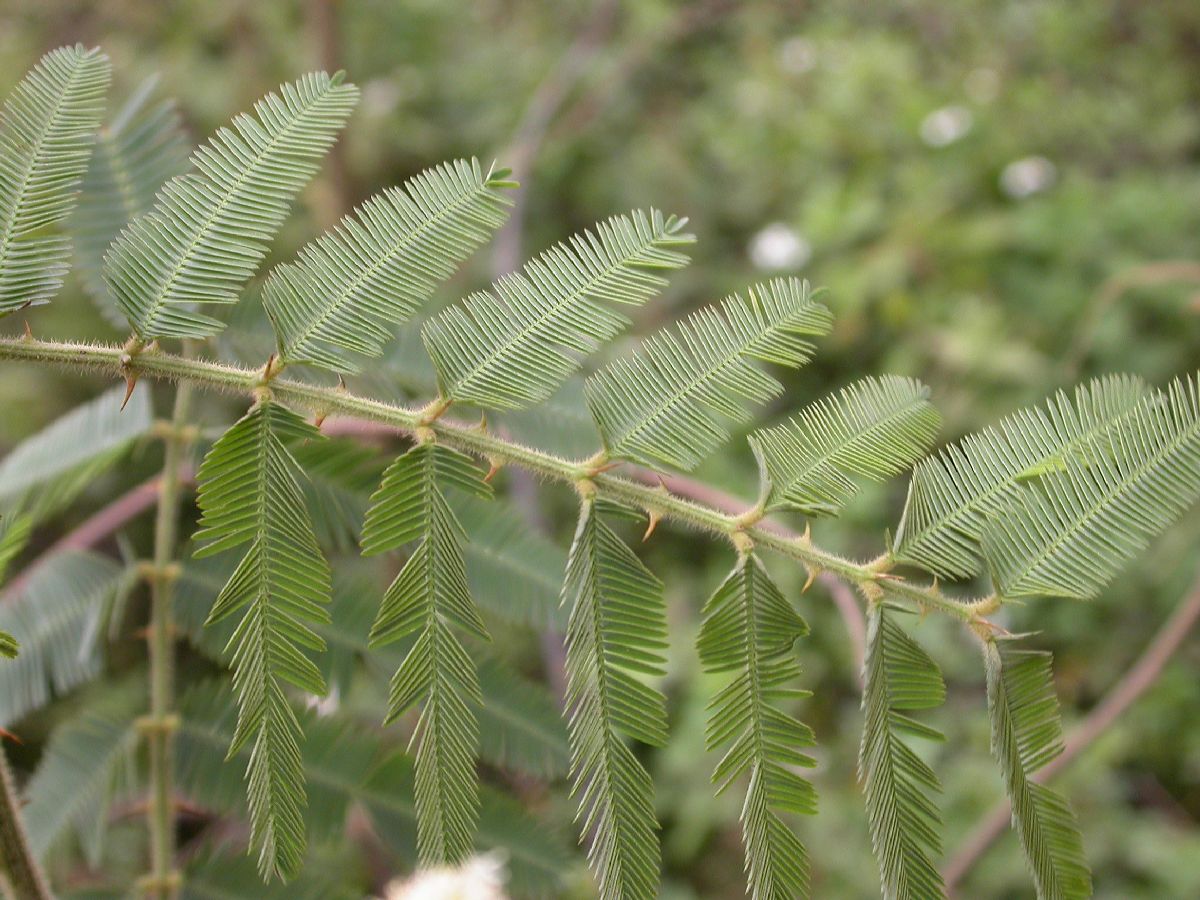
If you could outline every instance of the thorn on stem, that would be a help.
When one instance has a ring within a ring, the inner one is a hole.
[[[648,517],[648,524],[642,538],[643,543],[651,537],[662,518],[661,512],[649,508],[647,511]]]
[[[502,467],[501,463],[495,460],[489,460],[489,469],[483,479],[483,483],[491,483],[492,480]]]
[[[801,590],[802,594],[807,592],[814,582],[820,571],[815,567],[807,567],[807,579]]]
[[[138,375],[135,373],[128,373],[125,378],[126,384],[126,391],[120,409],[123,411],[126,407],[131,397],[138,380]]]

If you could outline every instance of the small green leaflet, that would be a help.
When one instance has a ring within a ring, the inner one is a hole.
[[[214,335],[224,328],[223,322],[195,310],[197,304],[232,304],[265,255],[268,243],[286,216],[292,199],[308,183],[357,102],[357,88],[321,71],[282,86],[279,94],[270,93],[255,104],[254,115],[240,114],[191,157],[196,172],[171,179],[159,193],[156,205],[125,228],[106,254],[103,274],[108,288],[140,339],[147,341],[157,337],[198,338]]]
[[[416,733],[416,789],[419,854],[424,865],[460,863],[471,851],[478,817],[479,789],[475,766],[479,743],[479,727],[475,709],[482,701],[475,662],[454,631],[455,626],[487,641],[488,634],[469,594],[463,551],[465,535],[443,492],[450,487],[481,498],[491,495],[480,468],[468,456],[428,441],[412,448],[389,467],[367,513],[361,538],[365,556],[390,551],[414,541],[420,541],[386,593],[371,631],[370,646],[381,647],[416,633],[416,640],[392,679],[386,723],[393,721],[414,705],[422,707]]]
[[[728,422],[743,424],[749,417],[745,405],[766,403],[784,390],[776,379],[752,363],[759,361],[796,369],[808,361],[815,346],[807,338],[828,333],[833,318],[827,309],[812,300],[807,282],[796,279],[777,279],[750,288],[744,298],[735,293],[720,304],[702,309],[678,325],[678,335],[666,330],[646,340],[634,354],[616,361],[586,380],[587,403],[610,456],[653,466],[664,464],[688,471],[728,438]]]
[[[896,621],[905,611],[882,601],[869,609],[863,702],[864,726],[859,759],[859,779],[863,783],[872,844],[880,869],[884,897],[890,900],[939,900],[944,897],[943,880],[934,860],[941,852],[941,817],[936,803],[942,788],[934,772],[903,739],[905,735],[941,742],[941,733],[911,717],[911,712],[942,705],[946,689],[936,664]]]
[[[986,525],[981,546],[999,595],[1010,598],[1042,595],[1082,599],[1094,598],[1128,561],[1177,519],[1200,495],[1200,381],[1193,378],[1175,380],[1165,391],[1149,394],[1086,458],[1067,458],[1063,465],[1015,491],[1008,505]]]
[[[111,73],[108,57],[98,50],[78,45],[51,50],[15,88],[0,114],[0,317],[29,305],[45,304],[60,288],[69,263],[70,243],[65,235],[50,230],[68,217],[75,206],[78,186],[86,169],[96,131],[99,126]]]
[[[442,399],[496,409],[520,409],[547,399],[579,366],[580,358],[610,340],[626,326],[627,318],[614,307],[641,305],[667,284],[659,272],[681,268],[689,260],[677,249],[692,242],[684,221],[653,210],[612,218],[545,251],[518,272],[499,278],[491,292],[477,292],[427,322],[421,334],[436,368]]]
[[[445,278],[504,222],[509,201],[501,191],[513,185],[504,170],[483,171],[477,159],[442,164],[419,174],[401,186],[377,194],[330,232],[302,249],[297,262],[276,267],[263,287],[263,301],[278,336],[279,359],[284,363],[308,363],[339,372],[355,372],[359,366],[345,352],[372,357],[379,356],[395,325],[409,319]]]
[[[966,437],[915,467],[903,516],[896,532],[892,553],[897,561],[917,565],[944,578],[966,578],[980,572],[980,542],[987,521],[1003,509],[1022,482],[1062,468],[1068,459],[1093,457],[1114,429],[1133,414],[1148,392],[1141,379],[1119,375],[1099,378],[1077,388],[1073,398],[1060,391],[1043,406],[1019,411],[996,426]]]
[[[807,407],[785,424],[754,432],[749,439],[762,473],[766,509],[790,508],[812,515],[836,515],[857,489],[851,475],[879,481],[906,469],[929,449],[940,425],[940,416],[928,400],[930,389],[912,379],[891,375],[865,379]]]
[[[627,738],[658,746],[667,740],[665,698],[642,679],[662,675],[665,666],[666,626],[662,585],[602,520],[593,501],[584,501],[568,561],[561,602],[571,610],[567,634],[567,716],[572,755],[572,781],[582,839],[590,842],[588,854],[603,900],[656,897],[660,859],[651,779],[626,742]]]
[[[302,731],[284,688],[289,685],[313,695],[323,695],[326,687],[317,667],[306,653],[324,650],[324,642],[311,627],[329,622],[330,572],[316,540],[299,485],[303,474],[287,445],[322,438],[319,432],[296,414],[272,401],[263,401],[229,429],[210,449],[198,473],[200,520],[197,558],[247,544],[245,555],[218,596],[208,619],[209,625],[239,612],[243,615],[226,649],[232,653],[233,682],[239,705],[238,723],[229,752],[231,758],[247,743],[253,744],[246,775],[253,842],[259,849],[259,870],[266,878],[294,876],[304,862],[305,840],[303,817],[305,789],[300,750]]]
[[[779,813],[816,814],[816,795],[812,784],[794,771],[795,767],[814,767],[815,761],[801,750],[816,743],[811,729],[782,709],[781,704],[810,694],[791,686],[801,675],[793,644],[809,630],[753,555],[745,555],[707,603],[697,647],[706,672],[732,673],[732,680],[710,701],[707,744],[709,751],[729,745],[712,778],[722,792],[736,779],[748,773],[749,781],[742,813],[743,839],[750,892],[754,898],[789,898],[808,894],[809,868],[807,850]]]
[[[1082,900],[1092,895],[1091,877],[1083,852],[1082,840],[1075,817],[1065,799],[1055,791],[1032,780],[1031,775],[1063,751],[1057,698],[1054,691],[1051,656],[1048,652],[1024,650],[1007,641],[988,641],[984,648],[989,710],[992,724],[992,751],[1001,767],[1012,810],[1012,820],[1036,884],[1039,900]]]

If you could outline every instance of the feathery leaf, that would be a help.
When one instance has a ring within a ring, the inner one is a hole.
[[[980,542],[986,521],[1003,509],[1023,481],[1062,468],[1068,458],[1086,458],[1108,441],[1108,435],[1133,413],[1146,394],[1144,382],[1129,376],[1107,376],[1077,387],[1073,401],[1060,391],[1043,406],[1019,411],[994,427],[969,436],[915,467],[904,513],[894,539],[893,554],[898,561],[917,565],[945,578],[966,578],[980,572]]]
[[[657,272],[681,268],[688,259],[676,249],[693,241],[682,229],[686,222],[653,210],[614,217],[550,249],[525,265],[523,272],[505,275],[493,284],[495,293],[478,292],[427,322],[421,334],[436,368],[443,399],[499,409],[519,409],[546,399],[579,365],[579,357],[615,336],[628,322],[614,306],[643,304],[667,283]]]
[[[902,739],[904,735],[942,741],[942,734],[912,718],[909,712],[938,706],[944,701],[945,689],[938,667],[894,619],[905,612],[885,602],[872,605],[868,617],[868,640],[865,660],[864,725],[859,762],[859,776],[864,788],[872,845],[880,868],[884,898],[888,900],[928,900],[945,896],[942,878],[932,858],[941,853],[941,818],[935,801],[941,789],[935,773]]]
[[[808,633],[807,624],[793,609],[754,556],[744,556],[706,605],[697,647],[706,672],[733,673],[733,678],[709,704],[708,750],[730,745],[712,776],[721,792],[743,774],[750,773],[742,815],[745,862],[751,896],[759,900],[780,900],[808,894],[809,860],[804,846],[781,817],[780,812],[816,814],[816,795],[811,783],[794,772],[793,767],[814,767],[815,761],[800,750],[816,743],[811,730],[779,707],[780,702],[810,695],[787,685],[799,679],[800,669],[793,646],[796,639]]]
[[[810,515],[836,515],[857,489],[852,474],[878,481],[906,469],[929,448],[940,424],[940,415],[928,401],[929,389],[913,379],[894,376],[864,379],[808,407],[784,424],[754,432],[749,439],[763,474],[766,509],[792,508]]]
[[[703,308],[678,325],[678,335],[666,330],[646,340],[635,354],[616,361],[589,378],[586,384],[587,403],[610,456],[653,466],[665,464],[688,471],[728,438],[727,420],[743,424],[749,417],[743,405],[765,403],[783,390],[776,379],[752,363],[756,360],[796,369],[809,361],[814,345],[805,337],[826,334],[833,320],[827,308],[812,301],[807,283],[794,279],[778,279],[749,288],[746,299],[734,293],[719,305]]]
[[[1044,595],[1082,599],[1094,598],[1128,560],[1146,547],[1151,538],[1165,530],[1200,494],[1200,381],[1192,378],[1175,380],[1166,391],[1149,394],[1087,458],[1067,458],[1061,467],[1017,490],[1006,508],[986,526],[983,536],[983,552],[999,594],[1005,597]]]
[[[108,58],[96,48],[88,50],[80,45],[59,48],[46,55],[15,89],[0,112],[0,316],[32,304],[46,303],[59,289],[68,267],[69,241],[65,235],[46,232],[69,215],[75,203],[79,183],[86,168],[95,132],[99,126],[111,72]]]
[[[141,686],[128,683],[115,689],[111,683],[105,683],[102,694],[91,698],[84,709],[54,730],[26,792],[28,800],[23,816],[32,848],[40,858],[72,832],[77,834],[89,864],[94,868],[99,866],[108,824],[107,817],[110,804],[124,791],[135,786],[134,763],[139,740],[135,720],[145,701]]]
[[[30,517],[24,515],[15,517],[11,515],[0,517],[0,585],[3,584],[10,563],[23,549],[27,543],[31,532],[32,522]],[[9,633],[0,629],[0,657],[12,659],[19,655],[19,641]]]
[[[418,637],[392,679],[386,723],[393,721],[414,705],[422,706],[416,733],[416,791],[421,861],[426,864],[459,863],[470,853],[478,814],[478,782],[474,765],[479,743],[478,722],[473,708],[482,702],[475,664],[452,628],[453,624],[485,640],[488,634],[469,595],[462,545],[466,537],[442,491],[450,486],[478,497],[490,496],[490,489],[482,480],[483,472],[470,457],[428,441],[413,448],[388,467],[364,522],[362,544],[366,556],[391,550],[416,540],[420,542],[385,595],[371,634],[371,646],[383,646],[415,633]]]
[[[294,413],[268,400],[255,406],[211,447],[198,473],[199,505],[203,514],[195,539],[203,545],[197,557],[248,544],[248,549],[213,606],[208,622],[215,623],[242,610],[242,617],[230,641],[240,719],[229,750],[230,757],[250,741],[253,746],[246,772],[253,841],[260,849],[259,868],[265,877],[291,877],[302,864],[305,845],[302,812],[306,800],[300,750],[301,728],[285,694],[285,683],[317,696],[326,693],[321,673],[304,651],[320,651],[325,644],[310,626],[329,622],[330,573],[315,538],[298,481],[302,474],[287,445],[296,441],[320,439],[320,433]]]
[[[992,751],[1000,765],[1012,808],[1012,820],[1036,884],[1039,900],[1072,900],[1091,896],[1091,877],[1084,855],[1078,825],[1065,799],[1058,793],[1031,780],[1031,775],[1063,751],[1057,698],[1054,689],[1050,652],[1017,649],[1007,641],[988,641],[984,648],[989,708],[992,727]]]
[[[56,513],[68,505],[126,452],[134,441],[148,431],[152,418],[148,391],[135,392],[122,412],[123,388],[115,388],[70,411],[19,444],[0,463],[0,510],[24,512],[36,523]]]
[[[192,156],[197,172],[173,178],[159,193],[156,205],[125,228],[105,256],[104,275],[108,288],[140,338],[210,336],[222,330],[222,322],[194,310],[195,304],[231,304],[261,262],[268,242],[286,216],[290,202],[313,175],[357,101],[357,89],[337,76],[315,73],[281,87],[281,95],[269,94],[255,104],[255,115],[240,114]]]
[[[180,117],[172,100],[152,101],[157,78],[153,76],[144,81],[107,125],[99,131],[87,171],[83,179],[77,208],[67,225],[73,243],[78,272],[85,288],[106,320],[117,328],[127,328],[127,323],[103,277],[104,253],[125,227],[153,206],[158,191],[168,180],[187,171],[188,148]]]
[[[0,630],[10,633],[22,648],[19,658],[0,667],[0,727],[10,726],[29,712],[43,707],[56,694],[62,694],[98,676],[103,662],[101,626],[106,609],[119,590],[128,586],[125,569],[111,559],[86,551],[71,550],[53,555],[37,565],[16,595],[6,595],[0,606]]]
[[[354,215],[345,217],[337,228],[302,250],[298,262],[277,267],[264,283],[263,300],[277,332],[280,359],[285,363],[303,362],[340,372],[354,372],[358,365],[339,350],[372,357],[379,356],[393,326],[410,318],[443,280],[503,223],[508,202],[500,190],[511,185],[504,170],[484,172],[476,159],[443,164],[418,175],[399,188],[389,189],[367,201]]]
[[[625,737],[660,746],[667,738],[665,699],[641,678],[663,674],[666,628],[662,585],[599,516],[594,503],[585,500],[568,560],[562,598],[571,611],[567,634],[567,683],[566,701],[572,757],[573,794],[579,805],[577,818],[583,838],[590,841],[588,853],[603,899],[656,897],[660,858],[651,779],[625,741]]]

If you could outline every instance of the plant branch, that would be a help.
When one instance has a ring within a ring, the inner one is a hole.
[[[1168,620],[1163,624],[1132,667],[1121,677],[1104,698],[1065,739],[1063,752],[1033,776],[1033,781],[1046,782],[1068,766],[1103,734],[1153,685],[1200,617],[1200,578],[1197,578]],[[1006,800],[995,806],[969,834],[943,869],[947,891],[953,891],[1006,828],[1010,817],[1010,807]]]
[[[935,585],[918,585],[881,570],[879,566],[851,561],[814,545],[807,534],[797,537],[780,534],[759,524],[748,526],[740,518],[690,499],[613,474],[590,474],[583,464],[510,441],[469,425],[440,420],[427,426],[448,445],[484,458],[518,466],[546,479],[571,484],[589,480],[601,495],[634,507],[653,511],[663,518],[730,539],[746,540],[801,562],[811,573],[830,572],[860,587],[866,586],[969,623],[997,608],[993,597],[967,602],[948,597]],[[168,354],[149,347],[133,356],[117,346],[76,343],[43,342],[26,337],[0,339],[0,359],[25,360],[94,371],[123,379],[131,375],[191,383],[206,389],[252,396],[267,390],[278,399],[321,414],[350,416],[382,422],[410,433],[421,425],[421,412],[336,389],[278,377],[265,389],[258,370]]]
[[[2,747],[0,747],[0,889],[8,888],[3,892],[21,900],[53,900],[47,881],[33,853],[20,818],[20,804],[17,794],[14,780]]]
[[[151,788],[147,819],[151,840],[151,873],[144,885],[146,895],[172,900],[178,895],[180,878],[174,867],[175,846],[174,793],[174,738],[175,722],[173,715],[175,629],[173,603],[175,573],[174,558],[177,546],[183,471],[189,443],[188,429],[193,385],[182,381],[176,389],[171,428],[164,438],[165,451],[162,475],[160,479],[154,538],[153,570],[150,577],[151,603],[151,622],[148,637],[150,668],[151,707],[148,734]]]

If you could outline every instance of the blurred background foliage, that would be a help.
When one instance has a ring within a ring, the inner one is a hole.
[[[949,440],[1091,374],[1128,370],[1156,383],[1197,368],[1200,344],[1200,4],[1107,0],[1075,5],[1052,0],[801,4],[721,0],[539,3],[493,0],[312,0],[308,2],[7,0],[0,16],[0,84],[6,92],[46,49],[75,40],[102,45],[114,61],[113,108],[154,73],[197,141],[276,85],[313,68],[345,68],[364,94],[336,157],[305,196],[273,253],[282,260],[358,201],[443,159],[474,155],[515,167],[523,185],[519,224],[478,256],[453,285],[462,294],[531,253],[606,215],[649,204],[689,217],[699,239],[694,262],[636,322],[641,334],[770,273],[798,273],[827,288],[836,328],[765,420],[867,374],[895,371],[930,383]],[[1154,687],[1061,780],[1080,817],[1099,897],[1200,897],[1200,641],[1191,637]],[[692,651],[698,609],[729,564],[727,548],[664,529],[644,549],[651,567],[666,580],[672,620],[671,745],[650,757],[664,830],[665,897],[736,897],[742,892],[735,797],[713,798],[707,782],[713,760],[700,751],[709,688]],[[1093,605],[1042,602],[1008,612],[1007,624],[1053,650],[1067,730],[1100,700],[1141,651],[1198,575],[1200,516],[1194,512]],[[879,891],[854,772],[860,723],[855,659],[842,622],[819,585],[798,602],[814,633],[799,645],[811,698],[803,715],[818,734],[820,818],[799,823],[813,860],[816,897],[871,897]],[[915,632],[946,671],[950,697],[938,723],[950,739],[931,753],[943,783],[948,852],[1002,795],[988,752],[981,667],[974,646],[956,630],[932,619]],[[94,379],[9,364],[0,380],[0,445],[8,447],[97,391]],[[875,556],[900,509],[904,483],[863,491],[841,520],[816,525],[820,541],[861,556]],[[118,339],[72,281],[59,299],[27,316],[38,337]],[[963,897],[1028,897],[1015,837],[1006,834],[966,877]],[[118,473],[103,476],[36,543],[44,546],[118,492],[155,472],[158,451],[149,447]],[[753,491],[753,461],[738,440],[698,475],[745,498]],[[561,780],[519,790],[549,832],[573,833]],[[22,723],[17,765],[31,768],[57,715],[82,699],[72,696]],[[422,383],[412,340],[403,340],[371,385]],[[226,353],[260,361],[262,315],[247,303]],[[570,519],[566,496],[546,490],[534,526],[563,545]],[[106,865],[138,871],[137,824],[116,822]],[[530,675],[544,671],[541,646],[531,631],[497,642]],[[114,691],[140,663],[133,637],[115,646],[105,664]],[[530,441],[571,441],[564,424],[534,417],[524,424]],[[227,423],[234,407],[206,397],[202,425]],[[378,691],[347,699],[374,721],[381,709]],[[804,574],[776,564],[776,575],[797,596]],[[578,855],[564,891],[588,891]],[[129,527],[129,541],[146,546],[148,523]]]

